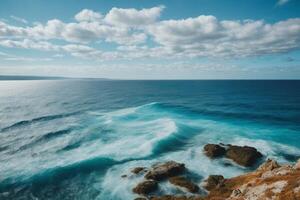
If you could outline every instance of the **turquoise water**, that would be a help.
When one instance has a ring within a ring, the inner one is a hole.
[[[206,143],[227,143],[254,146],[264,154],[264,158],[275,158],[281,162],[295,162],[300,156],[300,81],[108,81],[86,80],[44,80],[42,81],[0,81],[0,199],[97,199],[128,200],[137,197],[130,190],[144,177],[130,175],[130,170],[137,166],[150,166],[158,161],[173,160],[185,163],[193,180],[198,184],[210,174],[222,174],[227,178],[249,171],[225,159],[211,160],[203,156],[202,149]],[[157,193],[181,193],[167,183],[163,183]],[[124,174],[129,174],[128,178],[120,178]]]

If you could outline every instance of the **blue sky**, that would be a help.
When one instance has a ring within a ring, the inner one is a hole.
[[[54,0],[50,1],[34,0],[2,0],[0,8],[0,75],[36,75],[82,77],[98,77],[128,79],[300,79],[300,0],[228,0],[224,1],[216,0],[175,0],[171,1],[143,0],[117,0],[113,1],[101,0]]]

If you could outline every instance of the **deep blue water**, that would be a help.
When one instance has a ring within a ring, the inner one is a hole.
[[[173,160],[185,163],[197,183],[210,174],[222,174],[227,177],[235,176],[249,170],[235,165],[226,165],[229,161],[224,159],[210,160],[203,155],[202,148],[207,143],[227,143],[254,146],[264,154],[264,158],[275,158],[281,162],[293,162],[300,157],[300,81],[108,81],[86,80],[38,80],[33,81],[0,81],[0,199],[73,199],[128,200],[136,197],[130,190],[143,177],[130,175],[130,169],[136,166],[150,166],[158,161]],[[164,182],[160,187],[160,192],[175,193],[180,192]],[[128,178],[120,178],[124,174],[129,174]]]

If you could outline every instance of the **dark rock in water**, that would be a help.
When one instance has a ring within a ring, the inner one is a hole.
[[[204,146],[204,151],[207,156],[211,158],[214,158],[224,156],[226,152],[226,149],[223,147],[219,145],[215,144],[208,144]]]
[[[244,147],[232,145],[228,145],[228,148],[226,152],[226,157],[233,160],[234,161],[238,164],[247,167],[252,166],[256,163],[258,159],[262,157],[262,155],[256,148],[247,146],[242,146]]]
[[[170,183],[174,185],[186,188],[189,192],[194,193],[195,193],[199,191],[199,187],[194,183],[187,179],[187,178],[179,176],[175,176],[177,177],[171,177],[169,180]]]
[[[123,175],[120,177],[125,178],[127,177],[127,175]]]
[[[133,199],[135,200],[148,200],[146,198],[138,197],[138,198]]]
[[[145,176],[146,179],[160,180],[174,176],[176,176],[184,172],[185,170],[185,165],[182,163],[178,163],[174,161],[169,161],[164,163],[155,165]]]
[[[145,195],[155,191],[158,187],[158,185],[156,181],[152,180],[147,180],[145,181],[144,181],[140,183],[134,188],[133,189],[132,191],[135,193]]]
[[[150,200],[204,200],[204,198],[200,196],[188,196],[190,197],[185,196],[181,196],[169,195],[162,195],[164,196],[150,197]]]
[[[210,175],[205,181],[205,183],[204,188],[208,190],[209,191],[214,189],[222,185],[225,179],[224,178],[222,175]]]
[[[262,157],[262,154],[255,149],[254,147],[244,146],[228,145],[220,144],[222,145],[214,144],[208,144],[204,146],[204,151],[207,156],[211,158],[215,158],[219,157],[224,156],[230,159],[231,159],[238,164],[247,167],[253,166],[256,163],[258,159]],[[227,147],[225,149],[224,145],[225,146]]]
[[[137,167],[131,170],[131,172],[135,174],[139,174],[140,172],[145,171],[146,168],[144,167]]]

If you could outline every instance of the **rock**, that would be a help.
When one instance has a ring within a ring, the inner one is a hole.
[[[137,167],[131,170],[131,172],[135,174],[139,174],[140,172],[145,170],[147,168],[143,167]]]
[[[226,149],[223,147],[219,145],[215,144],[208,144],[204,146],[204,152],[208,157],[213,158],[224,156],[226,152]]]
[[[214,189],[222,185],[225,179],[224,178],[222,175],[210,175],[205,181],[204,188],[209,191]]]
[[[272,171],[272,170],[280,167],[280,165],[275,161],[270,159],[269,158],[266,162],[259,166],[257,170],[260,171]]]
[[[164,196],[160,196],[150,197],[150,200],[204,200],[204,198],[199,196],[189,196],[191,197],[183,196],[167,195],[162,195]]]
[[[294,166],[294,169],[299,170],[300,170],[300,158]]]
[[[255,148],[247,146],[242,146],[244,147],[232,145],[228,145],[228,148],[225,155],[227,158],[231,159],[237,163],[238,164],[246,167],[253,166],[256,162],[258,159],[262,157],[262,154],[255,149]]]
[[[182,163],[178,163],[174,161],[169,161],[162,164],[158,164],[154,166],[153,167],[145,176],[146,179],[160,180],[174,176],[176,176],[184,172],[185,170],[185,165]]]
[[[127,177],[127,175],[123,175],[120,177],[125,178]]]
[[[146,198],[138,197],[138,198],[133,199],[135,200],[148,200]]]
[[[194,193],[195,193],[199,191],[199,187],[194,183],[187,179],[187,178],[179,176],[175,176],[177,177],[171,177],[169,180],[170,183],[174,185],[186,188],[189,192]]]
[[[134,188],[133,189],[132,191],[135,193],[145,195],[155,191],[158,187],[158,185],[156,181],[152,180],[147,180],[145,181],[144,181],[140,183]]]
[[[246,199],[253,200],[272,199],[293,200],[300,199],[300,170],[296,170],[294,166],[288,165],[279,165],[276,161],[268,160],[265,164],[261,165],[257,170],[241,175],[235,177],[229,178],[223,181],[222,186],[209,190],[206,200],[218,199],[239,200]]]

